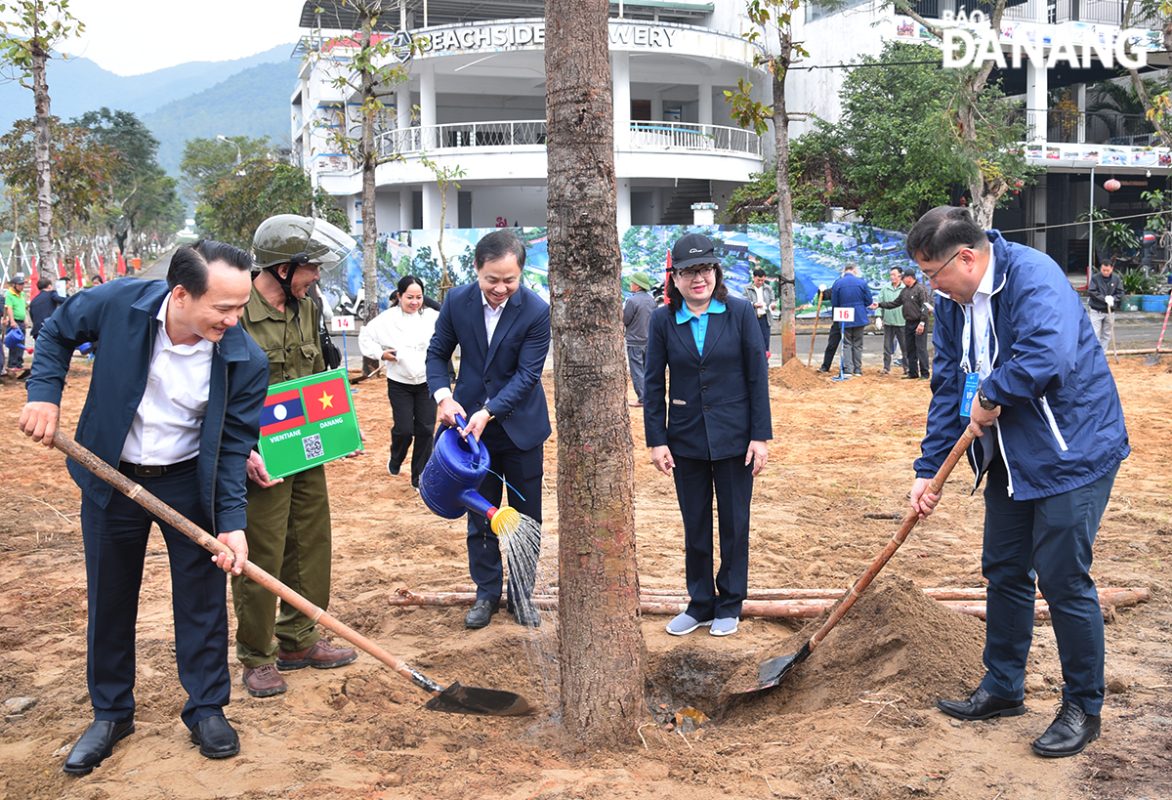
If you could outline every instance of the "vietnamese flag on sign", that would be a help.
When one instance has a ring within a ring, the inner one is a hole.
[[[266,436],[293,428],[306,422],[300,392],[295,389],[266,397],[260,420],[260,436]]]
[[[348,393],[345,379],[339,377],[303,388],[306,418],[310,422],[314,422],[343,414],[350,410]]]

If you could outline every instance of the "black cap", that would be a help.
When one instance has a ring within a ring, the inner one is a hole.
[[[714,251],[714,244],[709,238],[701,234],[692,233],[683,236],[672,246],[672,264],[673,270],[680,270],[697,265],[719,263]]]

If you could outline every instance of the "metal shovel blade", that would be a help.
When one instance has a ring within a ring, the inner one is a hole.
[[[775,657],[762,662],[759,668],[758,682],[755,686],[734,692],[736,694],[748,694],[765,690],[779,685],[797,665],[806,660],[810,653],[808,642],[796,653],[790,655]]]
[[[525,698],[508,691],[465,686],[456,681],[426,703],[425,707],[430,710],[454,713],[495,716],[523,716],[533,713],[534,709]]]

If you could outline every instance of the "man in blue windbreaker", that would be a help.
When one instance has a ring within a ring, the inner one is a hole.
[[[1078,297],[1058,266],[1047,255],[980,229],[964,207],[937,207],[923,216],[908,234],[907,247],[937,294],[931,403],[910,503],[923,517],[931,513],[940,497],[927,491],[928,482],[969,423],[982,434],[967,454],[979,481],[985,477],[985,516],[982,568],[988,583],[984,679],[967,700],[938,700],[939,710],[961,720],[979,720],[1024,714],[1024,679],[1033,626],[1035,585],[1048,601],[1064,679],[1063,700],[1056,718],[1031,747],[1041,757],[1075,756],[1099,736],[1104,689],[1103,622],[1095,585],[1090,575],[1093,543],[1120,463],[1130,451],[1117,389]]]

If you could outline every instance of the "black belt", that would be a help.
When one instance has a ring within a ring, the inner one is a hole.
[[[198,458],[195,458],[169,465],[142,465],[119,461],[119,471],[127,475],[140,478],[155,478],[192,469],[196,466]]]

